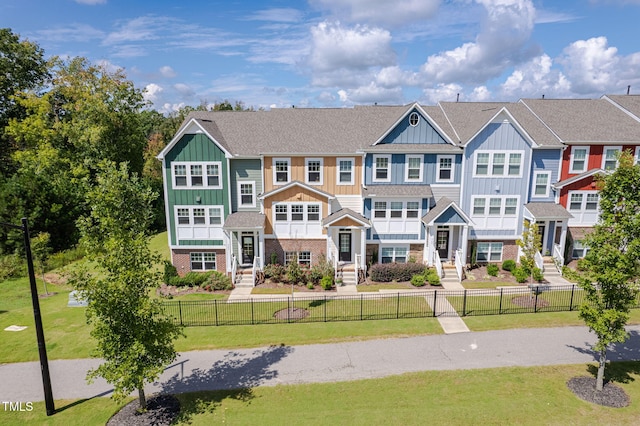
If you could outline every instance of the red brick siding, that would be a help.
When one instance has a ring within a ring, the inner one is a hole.
[[[472,247],[473,243],[489,241],[492,242],[502,242],[503,246],[502,251],[502,261],[509,259],[517,261],[518,250],[518,246],[516,245],[515,240],[479,240],[475,241],[469,241],[467,252],[467,263],[471,262]]]
[[[269,263],[271,259],[271,254],[276,253],[278,263],[284,264],[284,253],[288,251],[310,251],[312,264],[315,264],[318,260],[320,255],[326,256],[326,239],[308,239],[304,240],[294,239],[265,239],[265,263]]]
[[[223,273],[226,273],[226,258],[224,249],[201,249],[203,250],[195,249],[173,249],[172,252],[173,264],[177,269],[179,275],[182,276],[191,271],[190,260],[190,252],[216,252],[216,270]]]

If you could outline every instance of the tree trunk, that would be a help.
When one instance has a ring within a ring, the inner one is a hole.
[[[597,374],[596,383],[596,391],[603,391],[604,378],[605,366],[606,362],[607,350],[605,347],[604,349],[600,351],[599,365]]]
[[[146,411],[147,407],[146,399],[145,394],[143,387],[139,387],[141,388],[138,388],[140,411]]]

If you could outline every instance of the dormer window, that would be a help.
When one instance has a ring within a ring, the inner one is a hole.
[[[420,120],[420,115],[416,112],[412,112],[409,117],[409,122],[410,126],[414,127],[418,125]]]

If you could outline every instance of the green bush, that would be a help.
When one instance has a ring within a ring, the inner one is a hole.
[[[529,274],[521,267],[517,267],[512,270],[512,273],[518,283],[522,283],[526,282],[529,276]]]
[[[487,267],[487,271],[488,275],[495,277],[499,276],[498,275],[499,269],[497,265],[495,264],[488,264]]]
[[[194,287],[199,287],[208,282],[211,276],[214,271],[206,272],[205,273],[192,271],[187,273],[184,277],[175,276],[169,280],[168,284],[179,287],[185,286]]]
[[[299,283],[303,281],[304,274],[299,263],[296,261],[292,261],[287,265],[286,272],[288,282],[295,284]]]
[[[166,260],[165,259],[164,264],[163,280],[165,283],[169,283],[174,277],[178,277],[178,274],[177,269],[170,261]]]
[[[46,262],[46,269],[49,270],[57,269],[65,266],[83,258],[85,255],[84,249],[78,247],[51,254],[48,258]]]
[[[325,276],[333,276],[335,272],[332,265],[326,258],[322,253],[318,259],[317,263],[312,266],[309,272],[309,279],[315,284],[319,284],[320,280]]]
[[[404,281],[410,281],[414,275],[423,274],[425,271],[425,266],[417,263],[388,263],[384,264],[375,264],[370,267],[370,277],[372,281],[379,282]]]
[[[426,280],[428,281],[430,285],[437,286],[441,284],[440,282],[440,278],[437,273],[436,271],[430,271],[426,276]]]
[[[282,278],[286,271],[285,267],[279,264],[269,264],[264,267],[263,272],[266,278],[268,278],[275,282],[281,282]]]
[[[571,282],[577,283],[580,277],[580,274],[575,270],[567,266],[563,266],[562,269],[562,276],[566,279]]]
[[[517,266],[515,261],[511,259],[507,259],[509,260],[505,260],[502,264],[502,269],[506,271],[512,272],[516,267]]]
[[[0,256],[0,281],[3,281],[9,278],[15,278],[20,277],[28,275],[27,274],[26,262],[18,255],[13,254],[11,255]]]
[[[216,271],[211,271],[209,280],[203,284],[203,288],[210,291],[217,290],[231,290],[233,287],[231,280],[226,274]]]
[[[426,279],[424,275],[419,275],[419,274],[413,276],[410,281],[413,286],[417,287],[421,287],[425,285],[426,283]]]
[[[311,290],[315,289],[314,288],[314,286],[313,282],[308,282],[307,284],[307,288]]]
[[[532,276],[534,280],[538,282],[542,282],[544,280],[544,276],[542,271],[540,268],[534,267],[532,271]]]
[[[275,252],[271,252],[270,257],[270,264],[277,264],[277,253]]]
[[[324,290],[330,290],[333,286],[334,282],[333,281],[333,276],[332,276],[326,275],[328,276],[323,276],[321,280],[320,279],[320,284]]]

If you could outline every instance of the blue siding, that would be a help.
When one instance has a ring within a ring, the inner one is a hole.
[[[427,119],[414,108],[406,117],[404,117],[401,121],[383,140],[382,143],[387,144],[399,143],[400,144],[449,144],[440,135],[429,123]],[[409,117],[413,112],[417,112],[420,116],[420,120],[417,126],[414,127],[409,124]]]
[[[461,224],[459,223],[465,224],[466,222],[460,215],[453,207],[449,207],[446,211],[441,214],[439,218],[435,220],[435,223],[440,224]]]
[[[373,182],[373,174],[374,154],[368,154],[365,158],[365,185],[425,185],[437,183],[441,185],[460,185],[462,174],[462,154],[452,154],[454,157],[454,181],[449,183],[440,183],[436,181],[438,154],[392,154],[391,159],[390,182]],[[405,182],[406,156],[416,156],[421,155],[423,163],[423,177],[422,181],[416,182]],[[450,155],[448,154],[439,154],[442,155]]]
[[[529,192],[529,201],[540,202],[555,202],[554,194],[556,193],[550,188],[548,197],[532,197],[535,189],[535,182],[533,179],[535,171],[547,171],[551,173],[550,178],[549,185],[553,184],[559,181],[558,171],[562,155],[562,149],[546,150],[535,149],[532,154],[532,161],[530,174],[531,178]]]
[[[373,236],[373,240],[418,240],[419,238],[418,234],[374,234]]]

